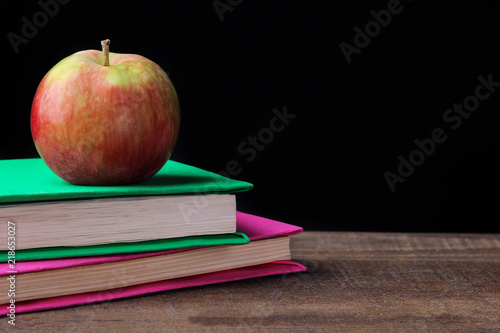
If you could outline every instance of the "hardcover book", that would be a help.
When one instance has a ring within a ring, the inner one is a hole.
[[[0,215],[4,221],[0,226],[0,234],[7,235],[7,222],[11,221],[15,224],[17,250],[51,247],[84,246],[113,243],[135,242],[188,236],[224,234],[234,233],[236,229],[236,206],[234,193],[251,189],[252,185],[246,182],[234,180],[197,168],[170,160],[157,174],[147,181],[138,184],[123,186],[81,186],[69,184],[52,173],[41,159],[0,160]],[[0,237],[0,251],[8,250],[6,237]]]

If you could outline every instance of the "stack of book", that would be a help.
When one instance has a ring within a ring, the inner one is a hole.
[[[290,260],[289,237],[303,231],[300,227],[236,211],[236,193],[251,189],[252,185],[246,182],[234,180],[197,168],[170,160],[153,178],[139,184],[124,186],[76,186],[65,182],[52,173],[41,159],[0,160],[0,276],[0,315],[42,310],[133,296],[167,290],[280,274],[304,271],[306,267]]]

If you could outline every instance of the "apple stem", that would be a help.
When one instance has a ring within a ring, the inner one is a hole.
[[[109,50],[110,40],[108,39],[101,41],[102,49],[102,53],[103,55],[102,60],[102,64],[105,66],[109,66]]]

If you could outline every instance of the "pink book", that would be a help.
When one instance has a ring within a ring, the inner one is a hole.
[[[15,313],[30,312],[90,303],[122,298],[163,291],[205,285],[252,278],[273,275],[305,271],[306,269],[303,265],[290,261],[277,261],[271,263],[228,270],[155,282],[108,290],[48,298],[29,301],[15,302]],[[36,261],[17,263],[15,268],[18,274],[39,271],[127,260],[189,250],[185,249],[133,254],[78,258]],[[292,225],[244,213],[237,212],[237,231],[244,233],[253,241],[261,239],[294,235],[301,232],[302,228]],[[12,308],[7,307],[11,304],[2,304],[0,308],[0,315],[9,314]],[[8,269],[7,264],[0,264],[0,275],[7,275]]]

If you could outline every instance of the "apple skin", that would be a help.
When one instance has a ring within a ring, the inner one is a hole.
[[[102,51],[88,50],[76,53],[62,60],[47,73],[39,85],[34,97],[31,113],[31,132],[38,153],[50,169],[61,178],[70,183],[80,185],[121,185],[137,183],[150,178],[160,170],[171,156],[178,137],[180,118],[179,101],[173,85],[165,72],[154,62],[140,55],[109,53],[110,66],[102,66]]]

